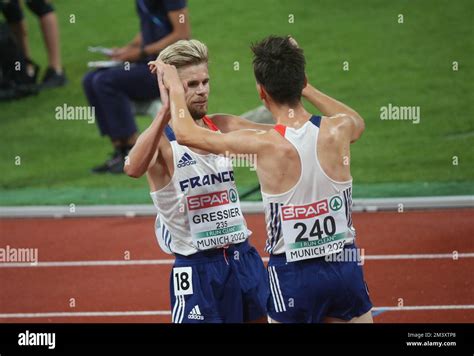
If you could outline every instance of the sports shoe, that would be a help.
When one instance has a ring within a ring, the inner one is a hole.
[[[125,148],[116,148],[112,154],[110,159],[109,159],[101,165],[95,167],[91,169],[91,172],[100,174],[105,173],[121,174],[124,173],[124,167],[125,159],[129,152],[132,147],[127,147]]]
[[[41,84],[41,89],[48,89],[63,86],[68,82],[64,71],[60,74],[59,74],[53,69],[54,68],[48,67]]]
[[[107,160],[102,164],[91,169],[91,173],[109,173],[107,172],[116,173],[123,173],[124,161],[124,155],[122,149],[117,148],[111,155],[111,158]]]
[[[39,67],[36,63],[29,59],[25,59],[24,65],[26,70],[19,71],[14,73],[13,77],[9,78],[2,78],[0,85],[0,101],[6,101],[18,99],[26,96],[38,94],[39,90],[38,86],[36,83],[39,70]]]

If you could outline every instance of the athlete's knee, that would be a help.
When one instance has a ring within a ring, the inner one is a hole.
[[[35,13],[38,17],[42,17],[47,14],[54,11],[54,9],[50,2],[46,0],[26,0],[26,3],[30,10]]]
[[[369,309],[369,311],[362,315],[354,318],[350,320],[350,323],[373,323],[373,319],[371,311]]]
[[[323,319],[323,323],[373,323],[373,321],[371,311],[369,311],[359,316],[351,318],[353,319],[348,320],[332,317],[326,317]]]

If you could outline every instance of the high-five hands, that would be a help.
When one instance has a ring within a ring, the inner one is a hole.
[[[154,61],[152,61],[148,62],[149,70],[150,68],[151,73],[156,73],[157,79],[158,84],[160,93],[160,97],[162,104],[168,108],[170,107],[169,92],[167,88],[166,88],[163,82],[163,77],[158,69],[158,65],[157,64],[158,60]]]
[[[179,77],[178,71],[174,65],[170,65],[163,62],[159,60],[151,61],[148,64],[151,72],[157,74],[158,78],[160,78],[165,88],[169,90],[173,87],[174,88],[182,88],[183,86]],[[157,80],[160,81],[160,79]]]

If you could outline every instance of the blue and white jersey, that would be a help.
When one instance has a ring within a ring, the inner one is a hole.
[[[262,191],[262,199],[264,205],[268,237],[265,248],[266,252],[276,255],[286,253],[287,262],[319,257],[335,253],[342,250],[345,245],[354,242],[355,231],[352,225],[352,180],[341,182],[336,181],[327,176],[320,164],[317,153],[317,142],[321,117],[315,115],[299,129],[295,129],[281,125],[276,125],[275,129],[293,145],[297,151],[301,162],[301,175],[296,185],[286,192],[279,194],[268,194]]]
[[[150,194],[158,213],[155,232],[161,248],[166,252],[188,256],[200,251],[223,247],[232,244],[240,243],[246,240],[250,234],[240,207],[240,203],[234,178],[234,174],[231,159],[213,154],[199,154],[184,146],[178,144],[170,127],[167,127],[165,132],[171,144],[174,164],[174,172],[170,182],[163,188]],[[211,122],[207,124],[212,129],[216,129]],[[207,117],[205,121],[210,121]]]

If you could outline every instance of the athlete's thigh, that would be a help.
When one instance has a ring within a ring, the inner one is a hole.
[[[267,310],[267,306],[269,295],[268,275],[261,258],[253,246],[250,250],[242,254],[234,254],[232,263],[236,266],[237,271],[243,298],[243,322],[253,322],[257,323],[266,322]]]
[[[326,321],[332,321],[337,322],[337,320],[348,322],[372,322],[370,311],[373,307],[370,299],[368,289],[363,274],[362,267],[355,261],[332,262],[326,262],[332,264],[332,268],[337,272],[337,277],[340,282],[335,295],[327,313],[324,316]]]
[[[270,291],[271,293],[268,304],[268,314],[270,319],[284,323],[308,323],[313,319],[314,299],[310,284],[312,274],[308,265],[297,263],[290,263],[276,264],[270,263],[268,268]]]
[[[326,323],[373,323],[373,319],[371,311],[369,311],[358,317],[355,317],[350,320],[346,320],[330,317],[328,317],[324,318],[323,322]]]

